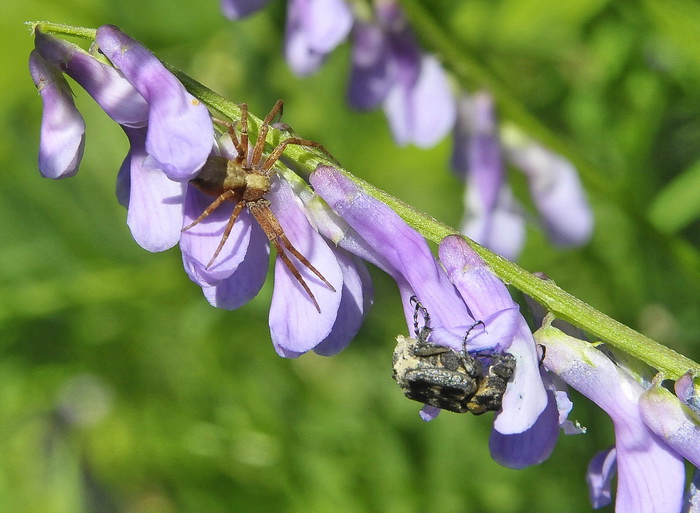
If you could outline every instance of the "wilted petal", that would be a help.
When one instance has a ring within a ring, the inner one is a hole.
[[[586,243],[590,238],[593,228],[593,215],[575,167],[567,160],[537,144],[530,141],[508,149],[508,155],[513,164],[522,170],[528,178],[533,201],[542,219],[544,227],[552,241],[562,247],[576,246]]]
[[[185,184],[171,181],[158,169],[146,168],[142,165],[146,154],[144,146],[145,136],[143,129],[131,129],[123,127],[131,144],[129,152],[121,168],[126,169],[127,165],[130,170],[127,223],[136,242],[146,250],[155,252],[165,250],[177,244],[180,238],[180,230],[182,225]]]
[[[618,476],[616,512],[675,512],[680,511],[683,497],[684,473],[683,459],[649,430],[641,418],[638,401],[644,390],[642,386],[618,368],[605,355],[590,344],[566,335],[550,326],[541,328],[536,334],[536,340],[546,346],[545,367],[559,376],[571,386],[593,401],[611,417],[615,429],[616,441]]]
[[[75,175],[83,155],[85,139],[85,125],[82,117],[76,108],[69,85],[59,70],[48,63],[35,50],[30,53],[29,65],[31,76],[41,96],[43,104],[39,156],[39,169],[43,176],[50,178],[62,178]]]
[[[647,426],[673,449],[700,469],[700,417],[673,394],[656,383],[652,383],[651,387],[644,392],[639,401],[639,406],[642,418]]]
[[[35,42],[37,49],[45,59],[61,69],[83,87],[86,91],[111,118],[121,125],[137,128],[146,126],[148,118],[149,106],[144,98],[118,70],[100,61],[76,45],[50,35],[36,31]]]
[[[250,15],[266,6],[270,0],[221,0],[220,3],[221,9],[226,17],[232,20],[236,20]]]
[[[336,354],[345,348],[358,332],[365,317],[372,303],[373,297],[373,289],[370,275],[363,262],[341,249],[335,249],[334,253],[343,273],[343,287],[341,300],[335,323],[331,332],[326,338],[313,349],[315,353],[325,356],[330,356]]]
[[[280,355],[292,357],[312,349],[328,337],[335,323],[342,295],[343,285],[343,274],[335,255],[326,242],[311,226],[298,199],[286,181],[280,179],[273,182],[272,188],[267,197],[271,203],[271,208],[291,243],[334,287],[334,292],[305,266],[292,257],[297,269],[313,293],[321,309],[320,314],[306,292],[278,256],[275,265],[275,284],[270,311],[270,328],[274,347]]]
[[[617,471],[616,460],[617,453],[614,447],[600,452],[589,462],[586,479],[589,487],[589,495],[592,506],[597,509],[611,503],[612,499],[611,494],[611,481]]]
[[[209,155],[213,144],[213,125],[207,109],[202,103],[187,92],[182,85],[149,50],[112,25],[104,25],[97,30],[96,41],[105,54],[149,104],[148,133],[146,143],[146,150],[170,179],[177,181],[187,181],[195,177]]]

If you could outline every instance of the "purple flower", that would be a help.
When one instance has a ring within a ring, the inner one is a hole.
[[[43,33],[37,30],[35,34],[35,43],[36,49],[42,57],[76,81],[97,103],[112,119],[121,125],[134,128],[140,128],[145,127],[148,121],[149,107],[145,99],[120,72],[113,67],[99,60],[78,46],[48,34]]]
[[[696,467],[694,473],[684,500],[684,507],[681,513],[696,513],[700,512],[700,471]]]
[[[127,223],[134,239],[141,247],[151,252],[163,251],[177,244],[180,239],[183,215],[183,206],[186,184],[172,181],[159,169],[144,166],[147,156],[145,145],[147,136],[145,129],[122,127],[130,142],[130,149],[117,175],[117,194],[121,204],[127,208]]]
[[[161,169],[171,180],[183,182],[193,179],[210,154],[213,143],[213,127],[208,110],[202,103],[187,92],[182,85],[149,50],[114,26],[106,24],[97,30],[96,41],[101,50],[148,103],[148,128],[145,147],[148,154],[156,164],[152,166]]]
[[[682,376],[675,382],[674,389],[678,398],[689,407],[697,414],[700,415],[700,396],[698,396],[694,381],[695,377],[691,371]]]
[[[524,215],[505,179],[501,143],[492,99],[489,93],[482,92],[469,97],[465,95],[459,101],[458,117],[454,132],[452,166],[467,183],[465,195],[465,215],[461,231],[471,238],[509,259],[516,259],[523,247],[525,236]],[[546,231],[553,242],[562,247],[581,245],[589,240],[593,227],[593,217],[575,168],[562,157],[525,138],[513,126],[505,131],[506,157],[528,177],[531,195]]]
[[[220,2],[221,8],[225,16],[231,20],[236,20],[250,15],[266,6],[271,0],[221,0]]]
[[[376,7],[377,22],[373,23],[357,22],[353,33],[354,43],[348,100],[351,105],[359,109],[366,110],[382,105],[387,116],[396,144],[403,145],[413,143],[420,147],[431,147],[447,134],[454,124],[456,113],[455,100],[443,68],[434,56],[422,53],[403,13],[395,2],[384,2]]]
[[[43,176],[50,178],[60,178],[72,176],[76,173],[83,155],[85,139],[85,124],[73,101],[71,89],[59,69],[44,60],[36,50],[30,53],[29,65],[31,76],[41,96],[44,108],[42,117],[40,147],[39,152],[39,169]]]
[[[465,213],[460,232],[508,259],[516,259],[522,248],[525,238],[525,221],[520,207],[514,198],[510,187],[505,180],[505,176],[499,137],[492,98],[488,93],[483,92],[470,96],[463,95],[460,99],[457,120],[453,134],[452,167],[465,179],[467,186],[464,197]]]
[[[592,213],[575,167],[567,160],[531,140],[525,138],[512,129],[507,132],[505,140],[508,159],[528,177],[531,196],[542,221],[544,229],[551,240],[560,247],[582,246],[590,239],[594,222]]]
[[[330,167],[319,166],[309,179],[317,192],[350,227],[336,243],[379,265],[396,280],[400,290],[407,324],[412,330],[414,309],[409,299],[415,294],[430,313],[432,331],[430,341],[461,351],[465,332],[479,320],[485,325],[467,343],[467,351],[511,352],[517,360],[514,378],[505,392],[502,411],[497,414],[494,425],[497,433],[505,438],[492,445],[497,461],[509,466],[520,467],[544,461],[551,451],[557,434],[558,416],[556,405],[547,396],[538,369],[538,357],[532,336],[503,284],[488,271],[483,263],[460,237],[447,237],[440,246],[441,265],[434,258],[424,238],[403,222],[395,212],[382,203],[366,194],[340,172]],[[432,419],[439,409],[423,408],[423,418]]]
[[[344,0],[289,0],[288,4],[287,21],[285,40],[285,56],[288,64],[294,73],[300,76],[306,76],[316,71],[324,61],[327,55],[347,37],[353,22],[352,14]]]
[[[160,126],[165,131],[163,138],[177,137],[180,121],[173,119],[163,125],[148,123],[158,114],[126,77],[118,70],[100,61],[77,46],[50,35],[36,31],[36,50],[45,60],[71,77],[90,94],[111,118],[121,125],[131,144],[129,152],[118,174],[118,199],[128,208],[127,223],[137,243],[149,251],[162,251],[175,245],[179,241],[183,214],[184,184],[172,181],[159,168],[148,165],[152,160],[146,148],[149,140]],[[199,139],[207,143],[197,151],[211,151],[213,128],[208,117],[202,129],[208,130],[207,137]],[[185,90],[180,85],[180,92],[176,91],[176,103],[181,101]],[[169,101],[166,97],[159,100],[161,107]],[[146,51],[146,60],[155,59],[153,55]]]
[[[343,250],[329,244],[318,232],[309,219],[310,215],[300,196],[312,197],[311,191],[301,180],[293,184],[274,173],[270,190],[265,195],[269,208],[290,242],[329,283],[332,288],[325,284],[305,265],[295,265],[313,295],[312,299],[281,258],[277,258],[275,266],[275,282],[269,318],[271,334],[275,349],[282,356],[295,357],[311,350],[323,355],[335,354],[344,348],[357,332],[371,303],[372,289],[369,275],[361,262]],[[241,210],[229,236],[216,258],[212,260],[234,209],[234,202],[225,202],[197,224],[191,225],[211,203],[212,199],[190,185],[187,190],[183,226],[191,226],[182,233],[180,243],[185,267],[191,279],[202,286],[205,296],[213,306],[231,309],[237,308],[254,297],[263,285],[268,269],[269,240],[248,208]],[[236,159],[235,151],[225,139],[219,151],[229,160]]]
[[[617,451],[613,446],[612,448],[601,451],[594,456],[589,463],[586,478],[589,489],[589,496],[592,506],[597,509],[611,503],[612,499],[611,482],[617,470]]]
[[[642,418],[648,427],[670,447],[700,469],[700,415],[686,403],[661,386],[661,380],[657,378],[652,384],[642,395],[639,401],[639,405]],[[692,375],[688,374],[689,380],[692,387]],[[683,383],[678,388],[683,387]]]
[[[589,482],[595,486],[591,488],[593,504],[597,507],[605,504],[609,499],[608,482],[613,471],[617,470],[617,489],[616,512],[680,512],[683,497],[684,477],[683,459],[647,427],[640,414],[639,401],[645,389],[626,372],[618,367],[600,351],[590,344],[564,334],[555,328],[548,326],[540,329],[535,335],[537,342],[545,345],[546,351],[544,366],[594,402],[610,416],[615,430],[615,454],[598,455],[589,468]]]

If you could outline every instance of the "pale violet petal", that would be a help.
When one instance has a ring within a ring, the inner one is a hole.
[[[345,348],[358,332],[373,300],[373,291],[371,279],[368,271],[363,262],[341,249],[334,249],[336,258],[343,272],[343,287],[341,301],[335,323],[331,332],[325,339],[314,348],[315,353],[325,356],[330,356],[336,354]]]
[[[234,206],[233,202],[224,202],[199,223],[182,232],[180,243],[181,251],[189,256],[189,268],[196,272],[196,281],[202,285],[206,283],[213,284],[230,276],[246,256],[250,240],[251,226],[256,223],[245,208],[241,211],[222,250],[210,266],[206,268],[213,257],[220,243],[226,226],[230,219]],[[216,199],[202,193],[192,186],[188,185],[185,204],[183,226],[189,226]]]
[[[202,289],[205,296],[211,305],[218,308],[233,310],[245,304],[258,294],[264,283],[268,273],[269,249],[266,236],[262,230],[257,224],[251,225],[250,242],[247,246],[245,257],[230,276],[212,285],[203,285]]]
[[[207,108],[198,100],[188,93],[182,85],[149,50],[114,26],[105,25],[97,29],[96,41],[103,52],[146,100],[149,105],[148,133],[146,143],[146,148],[149,155],[157,161],[159,166],[173,181],[187,181],[193,178],[209,156],[213,143],[213,125]]]
[[[39,169],[43,176],[50,178],[62,178],[75,175],[83,155],[85,139],[85,122],[75,106],[69,85],[59,70],[47,62],[35,50],[30,53],[29,67],[32,77],[42,99],[43,105],[39,154]]]
[[[182,222],[185,184],[171,181],[159,169],[149,169],[142,166],[145,155],[143,129],[131,129],[124,127],[125,132],[129,138],[131,146],[126,158],[129,162],[130,174],[130,190],[127,223],[136,242],[145,249],[155,252],[162,251],[174,246],[179,241]]]
[[[267,197],[271,203],[271,208],[292,245],[316,268],[335,289],[334,292],[305,266],[292,257],[291,259],[313,293],[321,311],[320,314],[309,296],[285,265],[281,258],[277,257],[275,265],[275,284],[270,311],[270,327],[273,343],[279,354],[286,355],[285,351],[302,353],[312,349],[330,334],[336,319],[342,294],[343,274],[334,253],[323,238],[312,228],[305,214],[303,207],[286,182],[280,179],[273,182],[272,188]]]
[[[596,509],[612,503],[611,482],[617,470],[617,454],[615,448],[611,448],[600,452],[595,455],[590,462],[588,468],[586,478],[589,488],[589,495],[592,506]]]

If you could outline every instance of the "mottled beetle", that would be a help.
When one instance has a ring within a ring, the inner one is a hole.
[[[429,313],[414,295],[410,301],[415,305],[414,320],[415,339],[399,335],[393,357],[393,377],[409,399],[454,412],[463,413],[470,412],[477,415],[490,411],[499,411],[508,382],[515,370],[515,357],[509,353],[479,353],[476,357],[469,354],[466,349],[466,342],[471,331],[480,321],[470,328],[464,336],[463,350],[457,351],[428,341],[431,331]],[[419,313],[423,314],[423,326],[419,328]]]

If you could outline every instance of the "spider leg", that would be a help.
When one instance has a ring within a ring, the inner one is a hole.
[[[224,202],[234,197],[235,193],[233,190],[227,190],[216,198],[200,215],[197,219],[190,224],[180,230],[182,231],[186,231],[198,224],[211,214],[215,210]]]
[[[214,254],[209,262],[206,267],[206,269],[209,269],[221,251],[231,232],[235,222],[240,213],[245,205],[245,202],[239,201],[235,206],[227,224],[224,231],[221,239]]]
[[[320,307],[316,299],[308,285],[285,251],[285,249],[294,256],[306,267],[334,292],[336,290],[326,279],[290,242],[274,214],[269,207],[269,202],[266,200],[260,200],[253,203],[248,203],[248,208],[260,225],[270,241],[274,246],[285,265],[304,289],[314,304],[319,313],[321,312]]]
[[[213,118],[214,122],[226,128],[229,135],[234,145],[234,147],[237,153],[237,161],[243,161],[241,156],[243,153],[242,146],[235,132],[235,124],[221,119]]]
[[[246,103],[240,104],[241,112],[241,129],[240,148],[236,147],[238,154],[237,162],[241,163],[245,166],[247,166],[248,156],[248,146],[249,142],[248,131],[248,107]],[[229,129],[229,134],[231,134],[233,130]]]
[[[293,137],[284,140],[270,153],[261,167],[263,171],[269,170],[281,156],[287,146],[292,145],[311,147],[319,150],[323,153],[335,163],[340,165],[338,161],[333,157],[327,149],[319,143],[314,141]]]
[[[256,167],[261,160],[264,147],[270,124],[278,113],[281,113],[283,106],[283,100],[279,99],[265,118],[260,127],[255,146],[253,150],[253,155],[251,161],[251,167]]]

